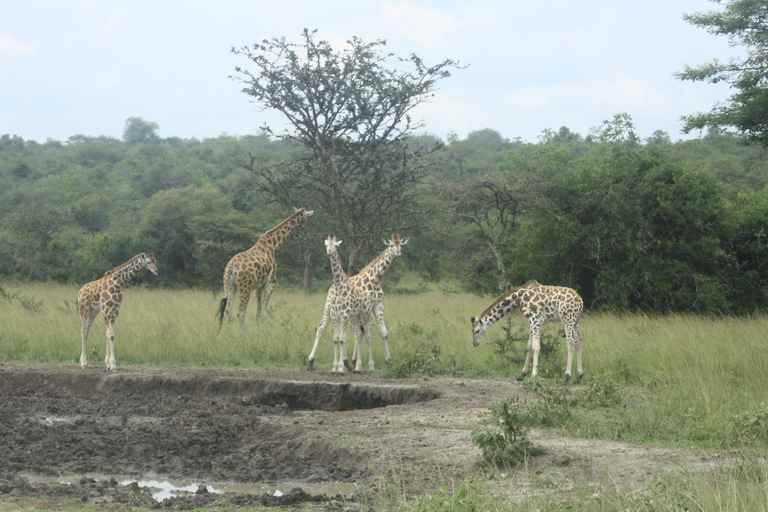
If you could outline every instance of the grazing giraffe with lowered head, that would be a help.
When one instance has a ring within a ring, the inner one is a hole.
[[[80,364],[83,369],[87,366],[86,348],[88,335],[94,321],[101,311],[106,326],[106,350],[105,363],[107,370],[116,371],[116,362],[114,350],[114,324],[119,313],[123,298],[122,291],[122,285],[134,277],[142,268],[146,268],[156,276],[158,273],[155,256],[151,253],[142,253],[114,269],[106,272],[101,279],[87,283],[78,292],[78,309],[81,319],[82,350],[81,351]]]
[[[302,221],[312,215],[313,211],[308,211],[304,208],[298,209],[293,208],[295,213],[274,228],[260,236],[255,245],[248,250],[237,254],[229,261],[225,269],[223,279],[224,297],[221,301],[218,314],[220,327],[225,317],[228,326],[234,302],[235,295],[239,293],[240,297],[237,316],[243,330],[245,330],[245,316],[252,290],[256,289],[257,306],[256,317],[261,325],[266,320],[268,303],[275,287],[277,274],[277,267],[274,255],[276,250]]]
[[[544,324],[559,319],[565,330],[568,349],[567,365],[564,379],[567,384],[571,376],[573,355],[575,350],[577,357],[577,374],[575,382],[578,383],[583,375],[581,355],[582,338],[578,325],[583,309],[583,299],[575,290],[566,287],[542,285],[535,281],[529,281],[520,287],[511,289],[501,296],[478,317],[472,317],[473,337],[474,347],[478,346],[487,328],[508,313],[519,307],[530,324],[530,333],[527,349],[527,355],[523,370],[517,380],[522,380],[527,375],[532,353],[533,357],[532,376],[536,378],[540,343],[541,329]]]
[[[329,257],[334,280],[332,306],[328,311],[330,319],[334,326],[334,359],[332,369],[333,373],[345,371],[345,367],[350,370],[352,369],[347,359],[346,344],[346,335],[347,325],[352,322],[357,347],[360,343],[364,334],[370,350],[371,297],[357,287],[352,285],[351,281],[344,271],[337,247],[343,242],[330,234],[325,242],[326,252]],[[313,349],[309,359],[308,368],[311,369],[322,332],[318,328]]]
[[[391,359],[388,344],[388,332],[384,322],[383,291],[380,284],[383,276],[392,263],[395,257],[400,256],[402,246],[408,242],[409,238],[402,239],[396,234],[389,239],[381,238],[387,247],[381,254],[356,275],[349,278],[350,284],[369,296],[371,300],[372,314],[376,319],[384,345],[387,365]],[[322,321],[317,325],[315,345],[309,357],[307,366],[308,370],[312,370],[318,344],[331,320],[332,311],[335,306],[335,288],[332,284],[328,292]],[[355,366],[355,371],[361,371],[361,360],[360,347],[356,343],[353,355],[352,362]],[[369,370],[374,371],[374,364],[371,348],[369,343]]]

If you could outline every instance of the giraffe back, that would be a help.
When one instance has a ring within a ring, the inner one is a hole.
[[[578,322],[583,310],[583,299],[573,288],[558,286],[542,285],[535,281],[530,281],[518,289],[516,294],[519,298],[522,311],[527,318],[538,317],[545,323],[558,320],[572,324]]]

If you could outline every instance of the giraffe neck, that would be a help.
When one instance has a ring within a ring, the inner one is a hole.
[[[273,251],[277,249],[289,236],[292,232],[299,224],[305,215],[305,211],[301,209],[288,218],[279,225],[260,236],[256,245],[266,246]]]
[[[334,250],[330,255],[330,259],[335,288],[338,291],[349,285],[348,284],[348,278],[343,269],[342,263],[339,255],[337,250]]]
[[[133,278],[144,266],[140,254],[129,261],[111,271],[109,278],[117,284],[121,285]]]
[[[521,300],[519,294],[521,288],[515,288],[508,291],[502,295],[481,314],[480,319],[487,325],[491,325],[513,310],[521,306]]]
[[[368,277],[373,284],[377,284],[381,281],[382,277],[392,263],[395,257],[394,252],[391,247],[387,247],[377,258],[366,266],[360,273]]]

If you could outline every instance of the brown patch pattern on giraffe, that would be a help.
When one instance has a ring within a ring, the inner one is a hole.
[[[568,356],[565,377],[565,383],[571,378],[573,353],[577,354],[577,371],[576,382],[578,383],[583,375],[581,355],[582,338],[578,325],[583,309],[583,299],[575,290],[566,287],[542,285],[535,281],[529,281],[520,287],[511,289],[497,299],[479,317],[472,317],[473,337],[474,347],[478,346],[487,328],[510,312],[519,307],[530,324],[530,333],[525,364],[518,380],[522,380],[528,373],[529,365],[533,354],[532,376],[536,377],[542,325],[559,319],[565,330],[568,348]]]
[[[388,332],[384,320],[384,308],[383,303],[384,293],[381,287],[381,279],[391,265],[395,257],[400,256],[402,246],[408,243],[409,237],[401,239],[400,235],[396,234],[389,239],[381,238],[387,248],[356,275],[348,278],[349,284],[368,296],[371,304],[371,315],[375,317],[380,331],[385,350],[386,361],[388,365],[391,359],[388,343]],[[329,288],[327,296],[322,321],[317,325],[315,342],[308,359],[307,369],[312,371],[314,361],[319,343],[328,325],[332,320],[336,303],[335,284]],[[356,343],[352,359],[356,371],[361,371],[361,346]],[[370,342],[370,336],[368,336],[369,370],[373,371],[375,367]]]
[[[83,369],[87,366],[86,348],[88,335],[95,319],[101,312],[107,328],[106,333],[106,339],[107,345],[105,359],[107,370],[115,371],[117,366],[114,351],[114,324],[119,313],[123,298],[122,291],[122,285],[134,277],[142,268],[146,268],[156,276],[158,272],[154,255],[150,252],[139,254],[127,262],[112,270],[106,272],[101,279],[87,283],[78,292],[78,309],[81,320],[82,347],[80,360],[80,364]]]
[[[277,267],[274,255],[275,251],[288,237],[303,220],[312,215],[313,211],[302,209],[295,209],[294,214],[272,229],[261,236],[253,247],[246,251],[236,254],[228,263],[225,269],[223,279],[224,297],[221,301],[218,314],[220,325],[225,321],[229,324],[234,301],[236,294],[240,296],[237,316],[242,329],[245,330],[245,317],[251,294],[255,289],[257,301],[256,317],[261,325],[266,320],[268,303],[276,285]]]

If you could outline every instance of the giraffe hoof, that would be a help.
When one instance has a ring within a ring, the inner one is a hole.
[[[583,373],[579,373],[581,374],[577,374],[575,381],[576,384],[580,383],[581,378],[583,377]]]
[[[349,361],[345,360],[344,363],[344,365],[348,371],[352,371],[354,370],[352,365],[350,365]]]
[[[565,374],[564,378],[564,382],[566,385],[569,381],[571,376],[569,375],[571,374]],[[575,382],[578,382],[578,378],[577,381]]]
[[[314,361],[313,360],[309,360],[307,364],[307,370],[309,371],[313,371],[313,365]]]
[[[518,381],[523,381],[526,375],[525,373],[521,373],[516,379]]]

